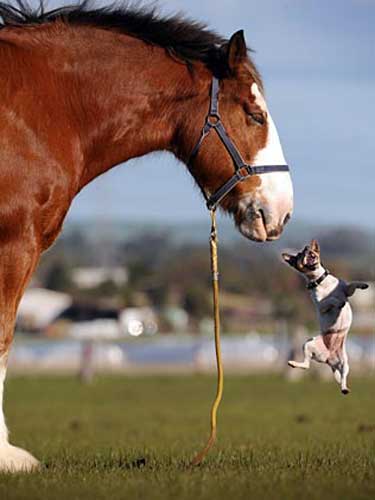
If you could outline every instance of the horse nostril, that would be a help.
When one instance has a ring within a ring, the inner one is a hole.
[[[266,228],[267,224],[265,214],[263,210],[264,209],[259,209],[258,211],[261,217],[264,227]]]
[[[288,213],[285,217],[283,223],[284,226],[290,221],[291,217],[291,213]]]

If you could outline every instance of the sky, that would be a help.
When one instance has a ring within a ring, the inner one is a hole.
[[[164,0],[160,5],[163,13],[182,11],[192,18],[206,22],[209,26],[228,37],[239,29],[244,29],[248,45],[256,51],[253,57],[263,77],[267,102],[277,126],[286,158],[291,167],[295,193],[294,218],[321,224],[339,224],[375,226],[375,0]],[[184,166],[167,153],[156,153],[121,165],[93,182],[75,200],[68,219],[95,218],[153,219],[159,221],[198,220],[207,217],[205,205]],[[53,6],[64,4],[54,0],[48,5]]]

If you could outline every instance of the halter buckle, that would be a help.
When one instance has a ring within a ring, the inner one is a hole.
[[[235,174],[238,180],[241,182],[250,176],[253,175],[248,165],[244,165],[237,170]]]

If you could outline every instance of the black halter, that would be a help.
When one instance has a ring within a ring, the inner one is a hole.
[[[289,171],[288,165],[250,165],[245,162],[237,148],[232,141],[226,131],[221,119],[218,109],[219,80],[214,76],[212,80],[210,107],[201,135],[189,158],[188,164],[189,166],[198,153],[206,136],[210,133],[211,129],[214,129],[234,162],[235,171],[234,175],[226,182],[213,194],[208,196],[204,189],[202,190],[207,202],[207,208],[210,210],[215,210],[221,201],[237,184],[245,179],[254,175],[277,172],[285,172]]]

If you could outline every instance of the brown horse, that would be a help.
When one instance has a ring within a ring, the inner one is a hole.
[[[39,260],[41,253],[51,245],[59,233],[65,216],[75,195],[89,182],[119,163],[158,150],[169,151],[186,164],[200,136],[208,109],[213,75],[220,81],[220,114],[228,134],[246,162],[255,165],[281,165],[285,162],[275,126],[267,109],[260,77],[249,56],[242,30],[226,40],[199,24],[179,17],[161,18],[153,10],[122,8],[90,9],[87,4],[45,12],[41,9],[34,11],[20,1],[14,7],[0,2],[0,12],[3,22],[0,31],[0,244],[0,471],[33,470],[39,463],[28,452],[10,445],[2,409],[2,396],[8,355],[12,340],[16,311],[23,291]],[[273,172],[261,176],[254,175],[237,184],[220,202],[221,208],[233,215],[236,225],[245,236],[259,242],[278,238],[292,210],[292,187],[288,172]],[[233,161],[217,134],[210,134],[188,167],[206,197],[215,192],[233,176]]]

